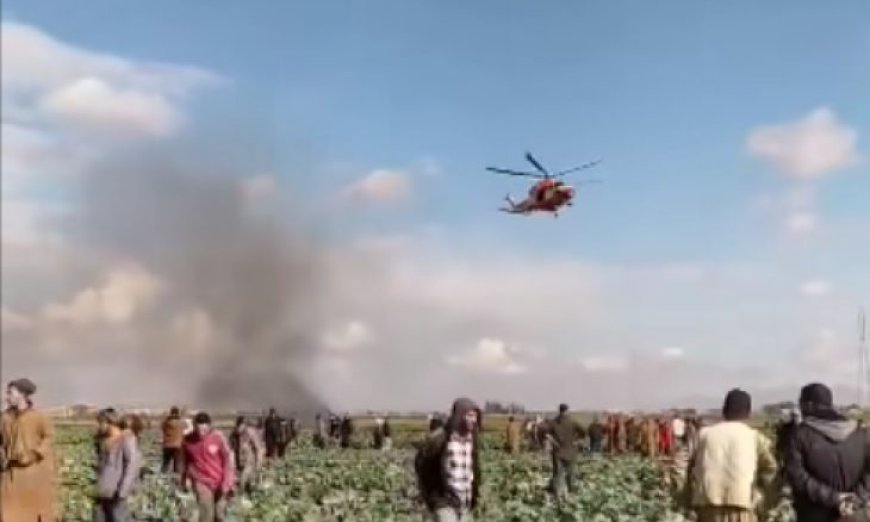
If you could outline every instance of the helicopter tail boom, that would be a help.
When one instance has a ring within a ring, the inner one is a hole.
[[[500,211],[510,213],[517,213],[522,212],[518,208],[516,203],[508,193],[504,199],[507,202],[508,206],[499,208]]]

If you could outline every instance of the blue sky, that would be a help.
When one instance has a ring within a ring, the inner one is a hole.
[[[214,103],[232,103],[273,129],[280,169],[282,139],[310,142],[318,158],[349,162],[362,168],[411,166],[424,157],[441,164],[446,176],[421,182],[427,201],[401,220],[477,227],[514,237],[531,247],[552,244],[606,260],[642,257],[728,257],[759,249],[743,208],[759,190],[777,183],[767,168],[748,158],[743,145],[747,132],[759,123],[792,119],[819,105],[828,105],[858,130],[870,126],[868,53],[870,49],[866,4],[846,1],[834,7],[813,2],[774,4],[676,2],[626,5],[598,2],[554,4],[546,9],[522,2],[434,3],[384,2],[326,2],[242,4],[155,2],[123,5],[113,2],[67,3],[11,1],[4,11],[85,47],[109,50],[128,57],[200,65],[232,78],[235,88]],[[523,223],[492,212],[504,192],[522,193],[524,183],[487,174],[484,165],[522,166],[522,153],[528,147],[550,166],[570,166],[602,156],[606,160],[595,174],[607,182],[580,195],[579,207],[557,223]],[[859,213],[861,203],[848,195],[870,188],[866,177],[827,190],[834,212]],[[335,180],[287,174],[310,187],[333,188]],[[719,238],[713,245],[703,237]]]
[[[274,173],[282,187],[315,203],[379,169],[406,175],[413,196],[407,205],[337,210],[326,214],[331,237],[407,235],[433,230],[457,259],[494,249],[494,256],[537,263],[539,258],[567,259],[602,267],[697,265],[729,273],[750,286],[750,292],[722,298],[721,308],[732,309],[760,299],[784,332],[796,316],[780,309],[800,285],[815,281],[856,289],[841,301],[837,312],[854,309],[861,297],[870,250],[863,230],[870,229],[870,182],[865,161],[870,120],[870,4],[859,0],[823,4],[816,2],[555,2],[544,5],[526,2],[234,2],[58,2],[10,0],[4,3],[3,20],[30,25],[66,44],[136,62],[162,62],[202,68],[228,80],[227,84],[186,99],[187,136],[213,132],[216,122],[236,121],[239,148],[246,148],[255,168]],[[558,219],[520,218],[495,212],[506,192],[522,196],[527,183],[486,173],[484,166],[524,167],[522,155],[528,149],[554,170],[604,158],[602,165],[582,175],[605,180],[580,191],[577,204]],[[624,312],[641,316],[637,328],[655,330],[660,316],[646,313],[672,297],[678,310],[698,308],[705,291],[717,296],[717,288],[697,288],[682,300],[660,289],[639,296]],[[776,126],[812,134],[803,141],[763,140],[753,149],[752,136]],[[816,312],[812,329],[830,328],[830,312]],[[749,316],[734,328],[758,327]],[[699,338],[729,327],[726,320]],[[768,274],[766,286],[758,288],[758,274]],[[50,184],[37,187],[40,194],[53,194]],[[737,351],[753,354],[752,342]],[[801,152],[824,156],[820,163]]]

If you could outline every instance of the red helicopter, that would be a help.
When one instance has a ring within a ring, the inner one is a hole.
[[[525,157],[535,168],[539,172],[528,172],[489,167],[485,170],[501,174],[536,178],[540,180],[533,185],[529,191],[527,198],[519,202],[515,202],[508,194],[505,198],[510,207],[503,207],[498,210],[508,213],[526,215],[536,212],[551,212],[557,218],[560,209],[565,206],[572,206],[575,193],[575,188],[558,179],[569,173],[589,168],[598,164],[602,160],[598,160],[553,174],[551,174],[534,158],[530,152],[526,152]],[[576,184],[596,183],[600,180],[584,180]]]

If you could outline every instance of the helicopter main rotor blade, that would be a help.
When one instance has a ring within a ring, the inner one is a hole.
[[[578,186],[580,185],[591,184],[599,183],[603,183],[603,181],[599,179],[591,179],[587,180],[582,180],[575,183],[573,184]]]
[[[513,171],[515,170],[497,168],[493,167],[487,167],[486,170],[497,173],[514,176],[518,176],[538,178],[542,177],[540,174],[529,172]]]
[[[530,152],[526,152],[526,159],[538,170],[543,173],[545,177],[550,177],[549,172],[534,158]]]
[[[560,177],[570,173],[585,169],[590,168],[600,163],[603,160],[598,160],[576,167],[562,171],[554,175]]]

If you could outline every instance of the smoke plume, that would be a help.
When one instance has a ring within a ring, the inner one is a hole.
[[[303,378],[313,355],[319,326],[321,294],[318,290],[325,275],[318,248],[306,236],[298,216],[267,200],[252,199],[242,188],[243,178],[196,153],[152,150],[131,152],[104,162],[86,174],[81,190],[80,215],[73,221],[71,233],[87,245],[119,260],[133,260],[159,279],[166,289],[152,322],[166,324],[185,312],[207,318],[209,334],[203,348],[195,351],[189,346],[153,346],[166,338],[144,332],[124,352],[140,361],[140,371],[165,377],[163,386],[180,390],[186,385],[196,405],[211,408],[262,408],[272,405],[284,411],[310,412],[324,406]]]

